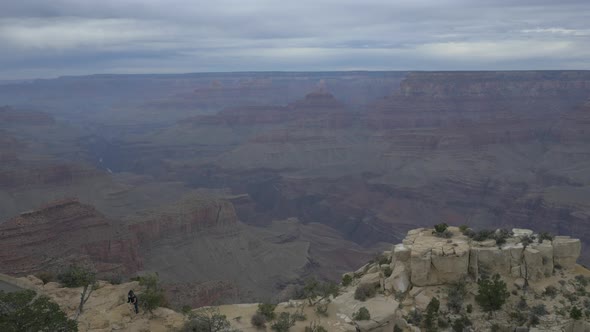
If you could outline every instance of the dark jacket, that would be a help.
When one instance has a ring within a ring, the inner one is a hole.
[[[127,303],[135,303],[137,302],[137,298],[135,294],[131,292],[128,295],[128,299]]]

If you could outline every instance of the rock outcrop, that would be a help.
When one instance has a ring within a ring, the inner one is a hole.
[[[418,229],[410,231],[401,245],[395,245],[392,250],[392,265],[395,270],[399,264],[403,264],[410,274],[412,284],[416,286],[428,286],[453,283],[466,277],[470,276],[476,279],[483,275],[499,274],[509,278],[522,278],[533,281],[539,280],[552,275],[556,266],[565,269],[572,269],[580,255],[581,249],[581,243],[579,239],[574,239],[567,236],[557,236],[551,241],[545,240],[540,243],[523,243],[522,236],[529,234],[535,236],[532,231],[516,229],[512,232],[516,235],[506,238],[506,242],[498,245],[495,240],[475,241],[461,233],[457,227],[449,227],[450,232],[454,235],[448,238],[438,236],[430,229]]]

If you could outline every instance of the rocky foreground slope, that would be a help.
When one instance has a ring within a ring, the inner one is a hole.
[[[514,229],[510,232],[489,233],[489,239],[471,235],[463,229],[450,226],[444,234],[425,228],[411,230],[401,244],[397,244],[373,261],[353,272],[345,274],[339,295],[327,301],[327,312],[323,315],[317,313],[316,306],[310,306],[306,300],[293,300],[277,305],[276,312],[302,313],[306,318],[295,323],[288,331],[307,331],[310,326],[322,325],[327,331],[456,331],[460,328],[458,321],[465,326],[463,331],[551,331],[590,332],[590,270],[576,264],[581,248],[580,240],[564,236],[549,237],[524,229]],[[186,323],[187,317],[168,309],[158,308],[153,315],[145,313],[134,315],[124,299],[127,289],[139,289],[137,282],[115,285],[102,282],[87,304],[85,313],[79,319],[80,331],[177,331]],[[482,310],[475,297],[478,293],[477,278],[497,274],[505,282],[510,295],[502,308],[490,315]],[[75,312],[79,295],[79,289],[65,289],[54,283],[43,284],[40,280],[31,276],[18,279],[18,285],[34,289],[49,296],[71,315]],[[235,304],[216,307],[226,317],[233,327],[242,331],[270,331],[271,322],[264,328],[253,327],[250,318],[257,312],[258,304]],[[427,309],[434,298],[441,302],[433,329],[424,328]],[[355,314],[364,306],[369,311],[371,319],[356,319]],[[362,288],[375,290],[375,294],[361,300],[358,295]],[[574,319],[570,317],[573,307],[581,309],[581,317]],[[457,294],[451,295],[461,284],[464,288],[457,301]]]

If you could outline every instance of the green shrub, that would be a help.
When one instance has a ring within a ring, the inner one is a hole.
[[[443,329],[447,329],[450,325],[448,320],[443,318],[444,317],[439,317],[437,322],[439,327]]]
[[[74,264],[69,266],[66,270],[62,271],[58,276],[59,282],[64,286],[70,288],[74,288],[87,286],[96,283],[96,273],[90,268],[77,265]]]
[[[526,324],[527,318],[527,317],[523,312],[519,311],[514,311],[509,314],[510,319],[515,322],[516,325],[519,326],[524,325],[525,322]]]
[[[304,296],[308,301],[310,305],[314,305],[323,301],[328,300],[332,297],[338,296],[340,289],[336,283],[328,281],[329,282],[321,282],[317,280],[312,278],[307,281],[303,289]]]
[[[420,326],[420,325],[422,322],[423,317],[421,312],[417,309],[413,309],[415,310],[410,311],[407,317],[405,317],[406,321],[410,324],[411,324],[415,326]]]
[[[540,305],[536,305],[531,308],[531,313],[538,316],[543,316],[549,313],[547,311],[545,305],[546,304],[538,304]]]
[[[33,290],[25,290],[16,292],[6,293],[0,290],[0,331],[49,331],[72,332],[78,332],[78,327],[76,321],[69,319],[56,303],[52,302],[47,296],[37,295]]]
[[[355,291],[354,298],[357,300],[361,301],[365,301],[366,299],[374,297],[376,294],[376,287],[372,285],[368,284],[361,284],[359,285],[358,285]]]
[[[328,330],[314,321],[315,322],[310,323],[310,326],[306,326],[305,328],[305,332],[328,332]]]
[[[371,317],[369,312],[367,308],[365,307],[361,307],[358,311],[353,313],[352,318],[353,316],[353,320],[370,320]]]
[[[465,233],[469,228],[469,226],[467,225],[461,225],[460,224],[459,229],[462,234],[466,234]]]
[[[180,330],[180,332],[226,332],[237,331],[232,329],[230,324],[225,315],[221,314],[217,308],[208,307],[200,309],[197,311],[189,313],[189,319]]]
[[[466,308],[466,312],[468,313],[472,313],[473,310],[473,306],[470,304],[468,304]]]
[[[484,241],[490,239],[494,238],[493,237],[494,232],[489,230],[482,230],[478,232],[474,234],[475,235],[471,238],[475,241]]]
[[[473,324],[471,322],[466,316],[462,316],[459,318],[455,319],[455,320],[452,325],[453,331],[458,332],[463,332],[464,329],[469,326]]]
[[[349,286],[352,283],[353,279],[349,274],[347,274],[342,277],[342,286],[347,287],[345,286]]]
[[[555,298],[557,294],[557,289],[553,286],[549,286],[547,287],[546,287],[544,292],[543,294],[552,298]]]
[[[152,313],[155,309],[159,307],[163,307],[167,305],[167,301],[165,295],[164,289],[160,285],[158,276],[155,274],[151,274],[140,277],[139,284],[143,289],[140,295],[138,295],[138,301],[143,309]]]
[[[438,313],[440,305],[440,301],[435,297],[433,297],[427,306],[426,311],[424,322],[427,331],[435,331],[437,327]]]
[[[531,326],[535,326],[539,324],[540,322],[539,316],[532,314],[531,313],[529,323]]]
[[[258,306],[257,313],[263,315],[266,319],[268,321],[274,320],[276,316],[275,311],[277,305],[276,304],[264,303],[260,303]]]
[[[463,307],[464,298],[467,293],[465,286],[465,282],[459,282],[450,286],[447,291],[447,306],[449,310],[455,313],[459,313]]]
[[[266,327],[266,324],[267,320],[265,316],[257,312],[257,313],[254,314],[251,319],[251,324],[255,327],[259,329]]]
[[[587,278],[585,276],[581,275],[577,275],[576,277],[575,275],[575,279],[581,286],[586,287],[588,284],[589,283]]]
[[[114,275],[110,275],[105,278],[110,284],[114,285],[118,285],[122,283],[123,279],[123,278],[121,275],[117,274],[112,274]]]
[[[570,318],[575,319],[573,320],[578,320],[582,318],[582,312],[577,306],[573,306],[571,309],[570,314]]]
[[[328,304],[326,303],[318,303],[315,308],[316,315],[317,314],[323,316],[328,316]]]
[[[192,311],[192,307],[189,305],[183,305],[181,308],[181,313],[186,316],[188,316]]]
[[[506,284],[502,281],[499,274],[495,274],[491,279],[485,278],[484,280],[483,278],[478,281],[478,287],[479,285],[478,293],[475,298],[477,302],[482,308],[485,311],[489,312],[499,310],[503,306],[510,294],[507,290]]]
[[[547,240],[552,241],[553,239],[553,235],[551,233],[547,232],[540,232],[539,235],[538,239],[538,243],[542,243],[544,241],[542,240]]]
[[[394,332],[403,332],[403,329],[397,325],[395,325],[393,331]]]
[[[446,231],[448,227],[449,226],[445,223],[442,223],[434,225],[434,228],[435,232],[440,234]]]
[[[278,318],[275,322],[275,323],[271,325],[271,329],[276,332],[285,332],[289,331],[290,328],[295,325],[295,321],[288,312],[281,312]]]

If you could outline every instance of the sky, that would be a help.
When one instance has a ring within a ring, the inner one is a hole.
[[[590,69],[590,0],[289,0],[0,0],[0,80],[38,78],[101,73],[163,73],[257,71],[399,70],[518,70],[541,69]]]

